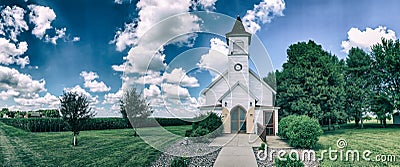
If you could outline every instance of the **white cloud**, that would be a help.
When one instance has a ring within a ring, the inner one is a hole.
[[[133,79],[133,83],[144,85],[145,84],[153,84],[157,85],[161,84],[162,80],[162,76],[160,76],[160,72],[151,72],[153,73],[146,74],[141,76],[137,78],[131,78]]]
[[[120,64],[122,65],[112,65],[112,69],[117,72],[123,72],[125,69],[125,64]]]
[[[127,3],[131,3],[133,1],[131,0],[114,0],[114,3],[119,4]]]
[[[263,0],[263,1],[256,5],[253,6],[255,7],[251,10],[247,10],[246,14],[243,18],[243,22],[246,26],[247,31],[248,31],[253,34],[254,34],[262,27],[258,24],[262,23],[263,24],[270,23],[275,16],[284,16],[283,11],[285,8],[285,4],[284,0]]]
[[[89,72],[83,71],[79,74],[84,78],[84,86],[85,88],[89,88],[91,92],[105,92],[110,91],[111,88],[106,85],[102,80],[101,82],[94,80],[98,78],[99,78],[98,74],[94,72]]]
[[[215,77],[222,73],[227,69],[228,59],[228,47],[226,43],[218,38],[212,38],[210,41],[210,48],[208,53],[203,55],[202,56],[200,62],[196,65],[201,68],[208,69],[213,76]]]
[[[139,9],[138,18],[132,22],[125,24],[124,30],[118,30],[114,38],[111,42],[116,44],[117,51],[123,51],[128,47],[132,47],[125,58],[125,72],[132,73],[139,73],[143,74],[147,71],[159,71],[166,67],[164,62],[165,56],[162,52],[163,50],[163,45],[167,43],[171,44],[188,45],[192,39],[197,36],[194,34],[186,34],[189,32],[193,32],[200,29],[199,23],[200,19],[196,16],[188,14],[163,20],[171,16],[185,12],[188,12],[193,4],[190,0],[164,1],[143,0],[138,2],[136,6]],[[123,68],[115,68],[114,69],[120,70]],[[154,11],[158,11],[155,16]]]
[[[52,29],[51,22],[55,20],[56,16],[56,15],[53,9],[50,8],[45,6],[33,5],[28,5],[28,7],[31,11],[29,15],[30,22],[32,22],[35,26],[33,30],[32,29],[32,34],[34,34],[37,38],[42,39],[47,29]]]
[[[65,37],[66,28],[65,27],[60,29],[55,28],[56,35],[52,37],[50,37],[47,33],[45,36],[45,42],[50,42],[55,45],[57,44],[57,40],[60,39],[64,39]]]
[[[149,88],[145,88],[143,92],[144,97],[146,97],[155,98],[160,97],[161,91],[158,86],[154,85],[150,85]]]
[[[19,42],[17,46],[8,40],[4,38],[0,38],[0,64],[8,65],[13,64],[15,63],[19,65],[23,68],[28,64],[29,64],[29,58],[28,56],[22,57],[20,56],[22,55],[26,52],[28,48],[28,44],[25,42]]]
[[[13,90],[21,93],[21,96],[32,96],[34,93],[46,91],[45,86],[45,81],[43,80],[37,81],[39,80],[33,80],[31,76],[26,74],[23,74],[16,70],[17,69],[1,66],[0,67],[0,89],[11,90]]]
[[[99,103],[98,98],[98,96],[93,96],[88,92],[82,88],[78,85],[75,86],[71,88],[64,88],[64,92],[74,92],[84,96],[87,98],[88,98],[89,102],[90,102],[91,106],[92,107],[97,104]]]
[[[74,37],[72,40],[72,42],[76,42],[80,41],[80,37]]]
[[[37,81],[39,80],[33,80],[31,76],[26,74],[21,73],[15,69],[7,67],[0,66],[0,100],[6,100],[13,97],[14,102],[19,105],[12,107],[19,110],[32,110],[40,108],[56,108],[59,104],[58,98],[51,94],[46,91],[45,86],[45,81],[43,80]],[[42,92],[47,93],[43,96],[38,95]]]
[[[51,93],[46,93],[45,96],[41,97],[37,94],[35,94],[35,96],[28,98],[20,98],[18,97],[14,98],[14,101],[18,104],[23,106],[37,109],[38,108],[58,108],[59,104],[60,104],[59,100],[56,96],[49,94]]]
[[[117,105],[119,104],[119,100],[122,98],[123,94],[123,90],[121,89],[120,89],[115,93],[111,93],[105,94],[103,104],[113,104]]]
[[[190,95],[188,89],[175,84],[166,83],[162,83],[164,84],[161,84],[161,88],[164,93],[165,98],[168,99],[170,98],[175,99],[182,99],[190,97]]]
[[[123,30],[119,30],[117,31],[113,41],[110,41],[110,45],[111,43],[115,43],[117,52],[118,51],[122,51],[125,50],[127,46],[131,46],[136,43],[137,38],[135,32],[136,32],[135,27],[138,25],[134,22],[132,23],[125,23],[124,29]]]
[[[387,27],[380,26],[374,29],[368,27],[363,31],[362,31],[357,28],[352,28],[347,32],[348,38],[346,41],[342,41],[341,46],[343,48],[342,52],[348,53],[351,48],[354,47],[358,47],[363,49],[368,52],[371,51],[371,46],[375,45],[376,44],[381,43],[381,38],[391,39],[395,40],[396,38],[397,40],[395,32],[393,30],[387,29]]]
[[[25,31],[29,29],[28,28],[27,24],[24,19],[25,10],[24,9],[17,6],[13,6],[12,8],[8,6],[7,6],[0,12],[1,17],[0,22],[0,35],[2,35],[6,36],[6,33],[8,33],[11,39],[15,42],[17,42],[17,37],[20,33]]]
[[[12,89],[7,89],[9,90],[5,91],[4,90],[0,92],[0,99],[5,100],[9,99],[11,97],[16,97],[20,95],[20,93]]]
[[[209,10],[214,9],[216,8],[214,7],[217,0],[199,0],[196,2],[204,8]]]
[[[172,70],[171,73],[165,72],[163,75],[164,80],[169,83],[172,83],[187,87],[198,87],[199,85],[198,81],[195,77],[191,77],[187,75],[186,76],[186,71],[181,68],[176,68]]]

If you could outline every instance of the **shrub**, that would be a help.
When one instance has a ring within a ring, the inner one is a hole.
[[[196,137],[207,136],[205,135],[209,134],[209,130],[207,129],[202,128],[198,128],[194,130],[190,136],[192,137]]]
[[[278,132],[278,134],[276,134],[282,138],[287,139],[287,134],[290,129],[290,125],[298,119],[299,119],[299,116],[292,115],[285,117],[279,121]]]
[[[322,134],[323,133],[322,129],[319,124],[317,119],[313,119],[308,117],[309,116],[295,116],[298,117],[294,119],[290,118],[292,121],[284,130],[286,136],[287,136],[289,143],[290,146],[298,148],[311,148],[315,147],[317,143],[319,138]]]
[[[188,129],[187,131],[186,129],[185,136],[186,137],[190,137],[193,131],[192,129]]]
[[[189,159],[184,157],[178,157],[176,158],[175,158],[171,161],[170,166],[173,167],[188,167],[189,165]]]
[[[223,130],[222,121],[220,117],[215,113],[210,113],[207,115],[201,115],[198,117],[194,119],[197,120],[201,120],[193,123],[192,126],[193,133],[198,133],[194,135],[190,135],[193,137],[197,137],[199,134],[206,132],[206,130],[208,131],[207,134],[209,134],[209,137],[216,137],[222,135]],[[200,129],[204,129],[205,130],[200,130]],[[203,136],[205,135],[200,135]]]
[[[287,160],[282,159],[281,161],[279,158],[275,158],[275,166],[278,167],[304,167],[304,163],[301,161],[297,159],[294,159],[294,160],[288,157],[290,156],[286,155],[286,156],[282,158],[285,158]]]
[[[266,143],[265,145],[264,141],[262,144],[261,142],[261,146],[257,149],[260,150],[265,150]]]

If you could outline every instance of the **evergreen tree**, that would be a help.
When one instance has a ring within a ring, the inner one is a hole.
[[[309,117],[316,118],[322,123],[327,122],[330,124],[332,120],[336,122],[347,117],[346,113],[344,111],[344,79],[342,71],[341,71],[343,63],[340,62],[337,57],[323,50],[321,46],[316,44],[313,40],[308,42],[301,42],[291,45],[287,51],[288,61],[283,64],[283,69],[277,76],[278,83],[277,106],[281,107],[283,115],[290,115],[294,114],[299,115],[308,115]]]
[[[350,117],[354,118],[356,126],[359,126],[361,121],[361,128],[363,128],[363,113],[370,111],[371,94],[372,64],[372,60],[370,56],[360,48],[352,48],[349,52],[348,56],[346,60],[345,78],[346,84],[345,88],[346,90],[346,108],[347,112]]]

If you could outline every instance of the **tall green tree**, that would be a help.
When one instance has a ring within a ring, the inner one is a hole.
[[[63,119],[69,126],[70,127],[74,137],[73,140],[73,145],[76,146],[77,144],[77,135],[78,137],[80,131],[83,127],[85,123],[86,120],[91,118],[95,116],[95,114],[90,106],[90,102],[88,100],[84,95],[76,93],[77,92],[64,92],[60,99],[61,106],[60,107],[60,111]]]
[[[290,115],[294,114],[299,115],[308,115],[309,117],[316,118],[322,123],[327,122],[330,124],[332,120],[337,121],[347,117],[343,107],[344,105],[344,78],[341,69],[343,69],[342,64],[337,57],[323,50],[321,46],[316,44],[313,40],[308,42],[301,42],[291,45],[287,51],[288,61],[282,65],[283,69],[277,76],[278,89],[277,98],[277,106],[281,107],[283,115]]]
[[[128,119],[134,129],[134,136],[138,136],[137,133],[137,128],[140,127],[141,122],[143,122],[149,116],[150,116],[152,112],[150,107],[146,100],[142,95],[141,93],[138,93],[136,88],[132,88],[125,91],[121,100],[120,101],[120,111],[123,116],[123,118]]]
[[[369,112],[370,110],[372,82],[371,81],[373,73],[372,70],[372,58],[365,52],[359,48],[352,48],[349,52],[348,56],[346,59],[345,78],[346,84],[345,88],[346,92],[346,108],[347,112],[350,117],[354,118],[356,126],[359,126],[361,122],[361,128],[363,128],[363,112]]]
[[[372,104],[376,105],[373,108],[377,109],[382,108],[386,110],[378,110],[374,110],[383,123],[384,125],[386,122],[386,118],[390,116],[394,109],[400,109],[400,44],[399,40],[392,40],[382,39],[382,42],[371,47],[372,51],[371,54],[373,59],[374,75],[374,96],[375,102]],[[378,103],[383,101],[386,103]]]

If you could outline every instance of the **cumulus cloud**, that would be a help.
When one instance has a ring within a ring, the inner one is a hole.
[[[13,7],[6,6],[0,13],[1,17],[0,22],[0,35],[5,35],[3,36],[9,35],[10,39],[14,41],[15,42],[17,42],[17,37],[20,33],[25,31],[28,30],[28,26],[24,19],[25,10],[24,9],[17,6],[13,6]]]
[[[119,100],[122,98],[123,94],[123,90],[121,89],[120,89],[115,93],[111,93],[105,94],[103,104],[119,104]]]
[[[144,97],[151,97],[155,98],[160,96],[159,95],[161,94],[161,91],[158,86],[154,85],[150,85],[149,87],[144,89],[143,93]]]
[[[204,69],[208,69],[213,76],[215,77],[222,73],[227,69],[228,59],[228,47],[226,43],[220,39],[218,38],[212,38],[210,41],[210,48],[208,53],[203,55],[202,56],[200,62],[196,65],[199,67]]]
[[[195,77],[191,77],[186,74],[186,71],[181,68],[176,68],[172,70],[171,73],[165,72],[163,75],[163,77],[166,82],[175,84],[180,85],[186,87],[198,87],[199,85],[198,81]]]
[[[188,12],[193,4],[188,0],[180,0],[171,2],[163,1],[144,0],[138,2],[136,6],[139,9],[138,18],[132,22],[125,24],[124,29],[118,30],[114,38],[110,43],[115,43],[117,51],[123,51],[128,47],[132,47],[125,58],[125,72],[134,73],[143,73],[147,71],[159,71],[166,67],[164,62],[165,56],[162,52],[163,50],[163,45],[167,43],[172,44],[188,44],[190,40],[197,36],[194,34],[186,34],[200,29],[199,23],[200,19],[196,16],[188,14],[182,16],[178,18],[171,18],[161,22],[159,22],[171,16],[185,12]],[[157,11],[157,15],[154,15],[154,11]],[[121,67],[116,69],[121,70]]]
[[[45,42],[50,42],[55,45],[57,44],[57,40],[60,39],[66,38],[65,37],[66,28],[65,27],[60,29],[55,28],[55,32],[56,32],[55,36],[51,37],[47,34],[45,36]]]
[[[362,31],[357,28],[351,28],[347,33],[348,36],[346,41],[342,41],[341,46],[343,48],[342,52],[348,53],[351,48],[354,47],[358,47],[363,49],[368,52],[371,51],[371,46],[375,45],[376,44],[381,43],[381,38],[391,39],[393,40],[397,39],[394,31],[389,29],[388,28],[383,26],[380,26],[374,29],[368,27],[363,31]]]
[[[29,96],[35,93],[40,92],[46,91],[45,86],[45,81],[43,80],[37,81],[39,80],[33,80],[31,76],[29,75],[20,73],[19,71],[13,68],[6,67],[2,66],[0,66],[0,89],[11,90],[13,90],[19,92],[24,96]]]
[[[25,98],[21,97],[21,98],[18,97],[14,98],[14,101],[18,104],[26,107],[38,109],[36,108],[58,108],[59,104],[60,104],[59,100],[56,96],[49,94],[51,93],[46,93],[45,95],[41,97],[37,94],[35,94],[35,96],[29,98]]]
[[[28,48],[28,44],[25,42],[21,42],[16,45],[10,42],[11,41],[4,38],[0,38],[0,64],[9,65],[14,63],[21,66],[23,69],[28,63],[29,65],[29,58],[28,56],[22,57],[20,56],[22,55],[26,52]]]
[[[9,90],[5,91],[4,90],[0,92],[0,99],[5,100],[9,99],[11,97],[16,97],[20,95],[20,93],[12,89],[7,89]]]
[[[114,3],[119,4],[127,3],[131,3],[133,1],[131,0],[114,0]]]
[[[95,80],[99,78],[98,74],[94,72],[90,72],[82,71],[80,74],[80,76],[84,78],[84,86],[85,88],[89,88],[91,92],[106,92],[110,90],[111,88],[106,85],[103,81],[99,81]]]
[[[206,10],[206,11],[210,11],[215,9],[215,4],[217,0],[199,0],[195,1],[191,1],[195,4],[193,4],[194,7],[198,6]]]
[[[284,0],[263,0],[263,1],[256,5],[253,6],[255,7],[251,10],[247,10],[247,11],[246,15],[242,18],[243,22],[246,26],[244,27],[248,30],[247,31],[253,34],[255,33],[261,28],[260,23],[263,24],[270,23],[274,17],[279,16],[284,16],[283,11],[285,8],[285,4]]]
[[[99,103],[98,96],[93,96],[88,92],[84,89],[82,88],[78,85],[75,86],[71,88],[63,88],[64,92],[74,92],[81,95],[86,96],[84,97],[88,98],[89,102],[90,102],[91,106],[92,107],[97,104]]]
[[[14,106],[13,108],[21,110],[31,110],[41,108],[55,108],[60,104],[57,97],[48,93],[45,87],[45,80],[35,80],[29,75],[20,73],[18,70],[8,67],[0,66],[0,100],[7,100],[12,98],[18,106]],[[41,92],[45,92],[45,95],[43,96],[40,95]]]
[[[163,91],[166,99],[171,98],[176,99],[176,98],[180,99],[190,97],[190,95],[188,89],[175,84],[166,83],[162,83],[164,84],[161,84],[162,91]]]
[[[32,31],[32,35],[33,33],[37,38],[42,39],[46,32],[46,30],[50,29],[52,28],[51,23],[56,19],[56,15],[53,9],[50,8],[45,6],[35,5],[31,4],[33,5],[28,5],[28,7],[31,11],[29,15],[30,22],[34,24],[35,26]]]
[[[74,37],[72,40],[72,42],[76,42],[80,41],[80,37]]]

